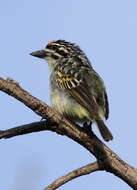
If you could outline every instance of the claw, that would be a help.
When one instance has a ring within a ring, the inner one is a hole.
[[[88,123],[89,122],[84,122],[83,127],[83,129],[87,130],[85,131],[90,131],[91,133],[92,129],[92,122]]]

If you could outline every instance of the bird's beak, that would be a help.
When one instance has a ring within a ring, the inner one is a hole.
[[[38,51],[37,51],[30,53],[30,55],[40,58],[44,58],[48,55],[47,54],[45,50],[40,50]]]

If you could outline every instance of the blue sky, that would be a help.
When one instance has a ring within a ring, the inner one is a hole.
[[[80,0],[73,1],[73,0],[66,1],[62,0],[38,0],[40,1],[24,0],[20,1],[14,0],[1,1],[0,10],[0,22],[1,62],[0,77],[6,78],[11,77],[19,82],[21,86],[50,105],[48,83],[49,76],[47,63],[42,60],[30,56],[29,53],[44,47],[48,41],[60,39],[68,40],[77,44],[85,51],[93,66],[104,79],[107,89],[110,105],[110,116],[107,124],[110,128],[114,136],[114,140],[108,144],[122,159],[137,168],[137,156],[134,147],[136,147],[136,139],[137,129],[136,125],[137,89],[136,77],[137,65],[137,0],[103,0],[88,0],[84,1]],[[5,190],[41,190],[56,178],[76,168],[88,163],[92,162],[96,159],[91,155],[82,147],[68,138],[57,135],[51,132],[43,132],[39,133],[31,134],[0,141],[0,146],[1,154],[0,161],[1,165],[0,176],[1,181],[0,185],[0,189]],[[1,92],[0,93],[1,130],[40,120],[40,117],[35,114],[21,103]],[[59,188],[63,190],[76,189],[82,190],[99,189],[122,189],[126,190],[131,189],[127,184],[111,174],[104,172],[98,172],[82,177],[76,179]],[[94,129],[97,135],[99,135],[98,130]]]

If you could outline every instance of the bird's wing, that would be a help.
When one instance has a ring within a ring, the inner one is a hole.
[[[66,73],[62,71],[56,71],[55,74],[55,79],[59,87],[66,90],[71,96],[73,96],[76,101],[82,106],[95,118],[98,116],[99,111],[99,107],[96,101],[96,99],[94,95],[92,93],[90,89],[89,91],[89,87],[87,83],[84,79],[84,76],[83,79],[76,77],[74,75]]]

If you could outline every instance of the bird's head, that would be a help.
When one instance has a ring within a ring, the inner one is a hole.
[[[31,55],[36,57],[45,59],[48,63],[50,65],[54,67],[59,60],[61,59],[68,58],[72,56],[77,56],[81,55],[85,57],[85,56],[83,52],[79,47],[72,43],[62,40],[56,40],[58,41],[53,41],[49,42],[45,48],[41,50],[33,52],[29,55]]]

